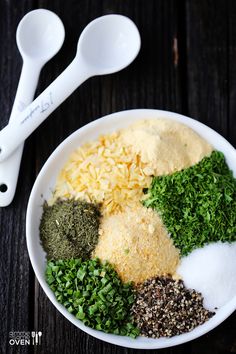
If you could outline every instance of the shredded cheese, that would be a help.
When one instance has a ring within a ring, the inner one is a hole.
[[[119,132],[107,135],[101,136],[98,141],[87,143],[76,150],[70,157],[68,161],[60,173],[57,181],[53,201],[59,198],[73,198],[77,199],[81,198],[91,202],[102,203],[102,210],[104,214],[111,214],[121,212],[127,207],[132,208],[139,204],[143,194],[142,190],[150,185],[151,180],[150,173],[147,164],[141,162],[139,154],[132,153],[131,148],[123,145],[119,138]]]

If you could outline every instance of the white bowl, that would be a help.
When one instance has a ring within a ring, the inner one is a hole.
[[[66,310],[62,305],[58,303],[53,293],[47,284],[44,276],[46,264],[46,259],[45,254],[40,243],[39,232],[39,226],[42,213],[42,207],[44,200],[50,197],[55,185],[56,177],[71,153],[80,145],[99,137],[99,135],[109,133],[129,125],[133,122],[142,119],[154,119],[163,118],[180,122],[185,124],[197,132],[217,149],[223,152],[229,166],[233,171],[236,177],[236,150],[221,136],[213,130],[205,125],[195,120],[172,112],[157,110],[140,109],[118,112],[104,117],[90,123],[79,129],[62,142],[52,154],[47,161],[40,172],[36,180],[30,196],[27,210],[26,225],[26,234],[28,251],[33,268],[39,282],[47,296],[57,309],[71,322],[76,326],[92,336],[110,343],[130,348],[147,349],[154,349],[168,347],[178,345],[194,339],[206,333],[214,328],[227,318],[236,308],[236,296],[224,306],[217,311],[216,315],[204,324],[196,328],[191,332],[168,338],[152,339],[141,337],[134,339],[127,337],[109,334],[104,333],[87,327]]]

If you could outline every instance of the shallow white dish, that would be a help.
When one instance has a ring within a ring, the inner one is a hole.
[[[135,121],[143,119],[153,119],[164,118],[170,120],[174,120],[185,124],[194,130],[215,147],[215,149],[223,152],[229,166],[233,171],[236,177],[236,150],[221,136],[213,130],[205,125],[193,119],[172,112],[157,110],[139,109],[119,112],[106,116],[90,123],[79,129],[62,142],[52,154],[47,161],[40,172],[36,180],[30,196],[27,210],[26,225],[26,234],[28,251],[33,268],[39,282],[47,296],[57,309],[71,322],[76,326],[91,335],[107,342],[126,347],[144,349],[154,349],[168,347],[178,345],[194,339],[206,333],[214,328],[227,318],[230,314],[236,310],[236,296],[224,306],[217,311],[216,315],[212,317],[209,321],[188,333],[168,338],[152,339],[140,337],[136,339],[104,333],[87,327],[79,320],[69,313],[62,305],[58,303],[53,293],[47,284],[44,275],[46,263],[46,256],[40,244],[39,233],[39,226],[42,213],[42,206],[45,199],[49,199],[55,186],[56,177],[71,153],[80,145],[97,138],[101,135],[126,127]]]

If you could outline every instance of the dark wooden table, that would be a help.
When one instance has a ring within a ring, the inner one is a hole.
[[[94,78],[84,83],[26,142],[16,195],[10,207],[0,209],[0,354],[33,352],[46,354],[137,353],[141,351],[122,348],[99,341],[77,329],[56,310],[46,297],[35,277],[28,256],[25,237],[25,218],[27,203],[31,189],[39,171],[53,150],[70,134],[83,125],[101,116],[117,111],[135,108],[151,108],[169,110],[185,114],[205,123],[221,134],[236,147],[236,1],[176,0],[37,0],[0,0],[0,122],[2,127],[7,124],[14,98],[22,62],[15,43],[15,34],[18,23],[27,12],[36,8],[47,8],[57,13],[61,18],[65,26],[66,34],[65,42],[59,54],[48,63],[42,72],[38,89],[39,94],[70,62],[74,56],[79,35],[86,24],[93,19],[104,14],[117,13],[129,16],[138,26],[142,39],[142,48],[138,57],[131,66],[119,73],[107,76]],[[158,351],[159,353],[212,354],[236,353],[236,312],[225,322],[205,336],[184,345]],[[37,331],[43,331],[42,346],[9,346],[9,331]],[[143,351],[143,353],[152,353],[156,351]]]

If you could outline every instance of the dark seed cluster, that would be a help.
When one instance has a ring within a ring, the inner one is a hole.
[[[141,333],[141,335],[153,338],[158,338],[164,336],[169,337],[181,334],[192,330],[199,325],[205,322],[215,314],[207,310],[203,306],[203,298],[200,293],[193,290],[186,289],[182,280],[173,280],[172,278],[164,277],[157,277],[145,281],[145,282],[136,286],[136,298],[131,310],[135,322]]]

